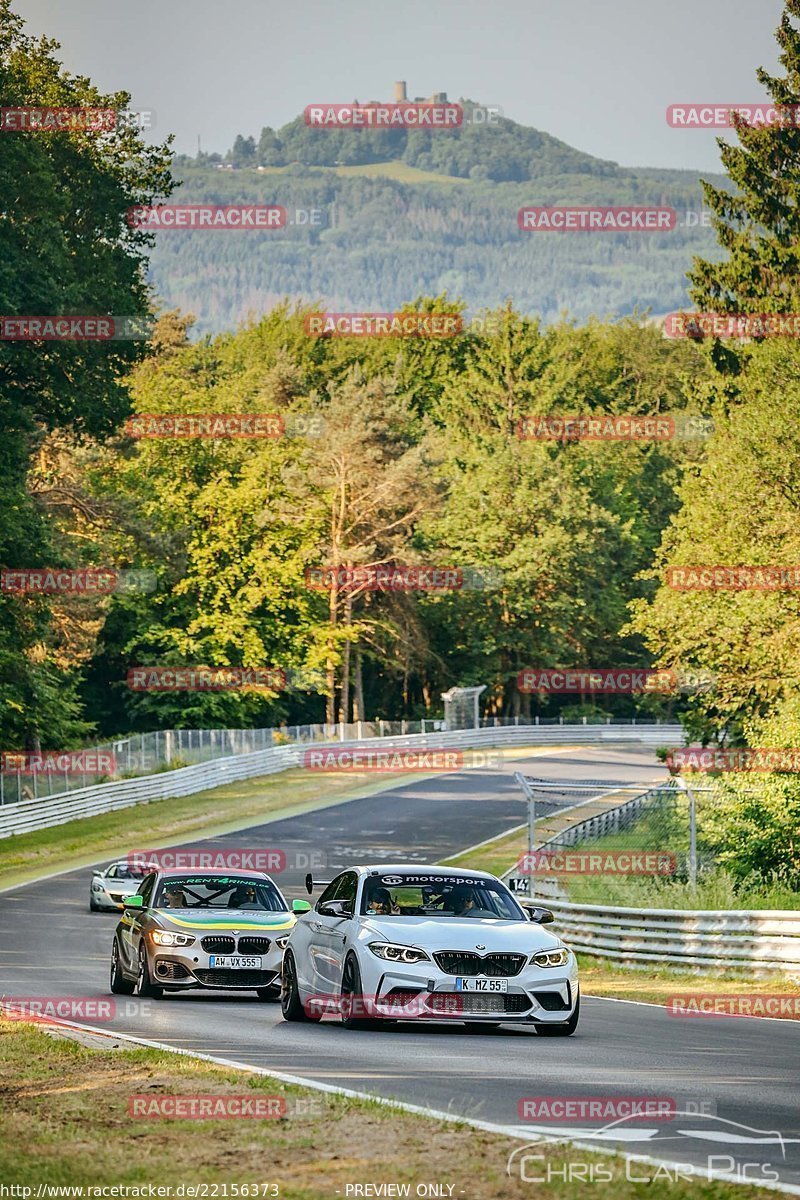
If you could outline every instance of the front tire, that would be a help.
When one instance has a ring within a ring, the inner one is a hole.
[[[163,988],[152,983],[146,951],[143,942],[140,942],[138,956],[138,968],[137,977],[133,991],[136,996],[143,998],[161,999],[163,995]]]
[[[304,1006],[300,997],[295,963],[291,953],[286,953],[283,961],[280,1000],[283,1019],[289,1022],[316,1023],[321,1020],[321,1013],[319,1016],[308,1012]]]
[[[574,1012],[568,1021],[560,1024],[535,1024],[536,1033],[540,1036],[551,1037],[562,1037],[571,1036],[575,1031],[578,1024],[580,1012],[580,995],[578,995]]]
[[[134,991],[134,983],[123,976],[119,956],[119,944],[115,936],[112,946],[110,976],[110,989],[113,994],[124,995],[132,995]]]
[[[359,1016],[353,1016],[353,1001],[356,997],[360,1008],[364,1006],[363,988],[361,979],[360,970],[357,960],[353,954],[349,954],[345,962],[342,979],[341,998],[342,1026],[347,1029],[363,1030],[372,1028],[376,1025],[373,1020]]]

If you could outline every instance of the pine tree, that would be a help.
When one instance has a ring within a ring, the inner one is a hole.
[[[740,145],[732,145],[718,138],[723,164],[735,190],[729,191],[702,181],[706,203],[712,211],[717,239],[729,257],[716,263],[696,258],[688,275],[692,285],[690,295],[699,310],[724,313],[757,312],[787,313],[800,311],[800,31],[790,19],[800,17],[800,0],[788,0],[776,36],[781,49],[780,61],[787,75],[777,79],[760,67],[756,77],[767,90],[776,107],[789,110],[782,120],[770,125],[751,125],[736,114],[733,119]]]

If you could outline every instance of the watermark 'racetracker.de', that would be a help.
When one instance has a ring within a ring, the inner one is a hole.
[[[582,206],[573,207],[553,206],[528,206],[518,209],[517,223],[520,230],[531,232],[625,232],[663,232],[673,230],[677,224],[677,212],[672,207],[624,206]]]

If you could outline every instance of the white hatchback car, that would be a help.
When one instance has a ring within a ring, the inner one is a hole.
[[[569,1036],[577,1028],[580,1003],[577,965],[574,955],[555,934],[540,927],[554,919],[550,910],[521,904],[498,879],[487,873],[462,869],[390,864],[347,869],[327,885],[314,908],[300,915],[288,938],[282,969],[282,1013],[287,1021],[318,1021],[325,1013],[339,1012],[346,1027],[363,1028],[378,1020],[428,1019],[461,1021],[471,1025],[528,1024],[543,1036]],[[314,885],[309,875],[305,881],[310,894]]]

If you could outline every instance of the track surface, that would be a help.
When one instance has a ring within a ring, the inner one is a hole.
[[[709,1154],[718,1156],[712,1166],[736,1171],[724,1155],[749,1164],[748,1179],[780,1177],[781,1183],[800,1188],[800,1023],[746,1019],[671,1019],[662,1008],[584,997],[580,1027],[570,1039],[544,1039],[519,1026],[468,1034],[461,1026],[400,1024],[378,1032],[347,1031],[331,1020],[310,1028],[283,1023],[278,1005],[191,992],[144,1003],[120,997],[118,1013],[106,1027],[187,1049],[525,1130],[517,1106],[522,1097],[658,1096],[674,1098],[681,1110],[699,1106],[717,1117],[662,1121],[658,1140],[629,1141],[632,1133],[655,1124],[623,1124],[615,1141],[630,1151],[670,1161],[706,1165]],[[525,811],[512,777],[519,760],[493,770],[434,777],[366,798],[211,839],[203,847],[266,847],[326,853],[329,877],[347,864],[392,859],[432,862],[524,822]],[[116,916],[87,912],[89,872],[84,869],[0,894],[0,992],[6,996],[84,996],[108,998],[108,956]],[[637,747],[603,747],[540,755],[523,764],[530,775],[555,780],[649,781],[663,773],[651,753]],[[750,1140],[753,1130],[780,1131],[787,1144],[731,1144],[727,1121],[750,1127],[733,1131]],[[300,870],[279,877],[288,897],[305,895]],[[706,1131],[706,1138],[688,1137],[677,1130]],[[565,805],[583,797],[564,795]]]

